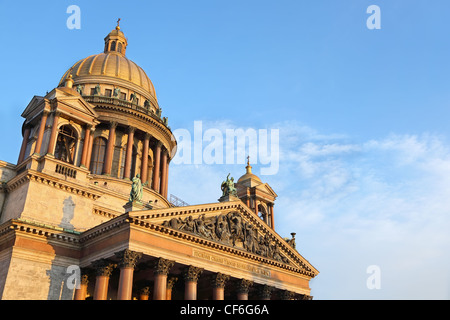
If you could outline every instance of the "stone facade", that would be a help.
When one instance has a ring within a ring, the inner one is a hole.
[[[16,165],[0,161],[0,299],[47,299],[51,300],[120,299],[164,300],[169,299],[299,299],[310,298],[309,281],[319,273],[295,248],[295,239],[286,239],[275,233],[274,214],[275,192],[252,173],[248,162],[245,173],[236,184],[222,183],[222,195],[217,203],[178,207],[168,201],[169,164],[176,151],[176,141],[158,104],[152,83],[141,69],[125,56],[126,39],[118,25],[105,39],[105,52],[79,61],[63,75],[59,85],[43,97],[35,96],[24,110],[23,141]],[[132,185],[139,196],[131,195]]]

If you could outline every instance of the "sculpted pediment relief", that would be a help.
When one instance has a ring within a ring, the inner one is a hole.
[[[175,214],[175,208],[171,208],[165,214],[161,208],[161,213],[156,213],[155,210],[147,211],[153,215],[138,215],[137,211],[135,217],[146,220],[148,219],[165,227],[213,241],[260,256],[297,269],[301,269],[314,276],[316,273],[306,260],[304,260],[291,243],[282,238],[251,211],[247,210],[240,200],[230,208],[224,210],[219,203],[216,208],[207,207],[203,212],[202,205],[196,206],[195,210],[183,210],[183,206],[178,208],[183,214]]]
[[[177,207],[130,212],[130,217],[149,222],[154,225],[160,225],[165,228],[175,230],[179,233],[189,234],[245,252],[253,254],[269,264],[278,264],[292,270],[300,270],[303,274],[313,277],[319,273],[295,248],[295,244],[279,235],[252,211],[247,208],[241,200],[182,207]]]

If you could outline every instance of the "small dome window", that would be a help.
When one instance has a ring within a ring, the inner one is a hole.
[[[115,51],[116,49],[116,41],[112,41],[110,49],[110,51]]]

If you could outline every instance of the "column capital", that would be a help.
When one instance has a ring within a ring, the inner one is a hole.
[[[118,123],[117,121],[110,121],[109,125],[110,123],[110,129],[115,129],[117,127]]]
[[[154,273],[160,275],[168,275],[170,268],[172,268],[174,264],[174,261],[162,258],[158,258],[154,265]]]
[[[282,291],[281,291],[279,295],[282,300],[292,300],[294,297],[294,292],[288,291],[289,290],[284,290]]]
[[[86,274],[85,274],[81,276],[80,280],[80,284],[83,285],[88,285],[89,281],[88,275]]]
[[[227,275],[220,273],[216,273],[218,274],[213,275],[211,283],[214,288],[224,288],[226,283],[229,279],[230,277]]]
[[[115,253],[116,257],[120,258],[119,267],[122,268],[135,268],[138,260],[142,257],[143,253],[133,251],[128,249],[125,249],[125,250],[118,252]]]
[[[237,286],[237,292],[239,293],[243,293],[248,294],[250,288],[253,284],[253,282],[249,280],[243,279],[242,279],[238,281]]]
[[[171,277],[167,280],[167,289],[173,289],[173,288],[175,284],[178,280],[178,278],[173,276]]]
[[[270,286],[266,285],[264,285],[259,288],[259,294],[261,299],[266,300],[270,300],[272,292],[274,288]]]
[[[190,267],[186,267],[183,271],[183,276],[186,282],[187,281],[197,282],[199,277],[204,270],[205,269],[193,266],[188,266]]]
[[[98,259],[100,260],[93,261],[92,264],[94,268],[96,271],[96,275],[99,276],[103,276],[110,277],[111,275],[113,270],[117,265],[106,259]]]
[[[150,295],[150,287],[148,286],[141,288],[139,291],[140,294],[143,295],[148,295],[146,296]]]
[[[133,133],[136,131],[136,128],[132,126],[128,126],[128,134]]]

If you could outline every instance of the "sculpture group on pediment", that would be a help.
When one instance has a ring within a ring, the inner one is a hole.
[[[183,219],[179,217],[164,221],[163,226],[178,230],[185,232],[191,233],[204,238],[223,243],[227,245],[244,249],[249,252],[279,261],[284,263],[289,264],[288,259],[280,253],[279,244],[275,241],[267,234],[263,235],[259,234],[258,230],[254,225],[243,220],[241,216],[236,212],[229,212],[229,213],[211,217],[206,217],[204,213],[195,218],[191,215]]]

